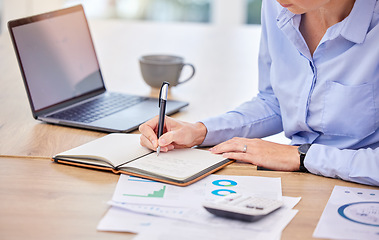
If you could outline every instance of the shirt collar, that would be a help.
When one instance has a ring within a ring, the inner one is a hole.
[[[295,15],[295,14],[291,12],[287,9],[286,8],[282,8],[282,9],[279,13],[276,20],[277,20],[277,24],[279,28],[281,28],[289,22]]]
[[[377,0],[356,0],[353,8],[349,15],[345,20],[347,21],[342,28],[340,34],[346,39],[352,42],[359,43],[363,43],[366,37],[368,30],[370,26],[374,11]]]
[[[346,39],[352,42],[359,43],[363,43],[365,39],[367,33],[373,16],[374,10],[377,0],[356,0],[352,10],[347,18],[346,18],[341,22],[329,28],[327,32],[329,39],[337,37],[337,35],[341,35]],[[300,16],[292,13],[287,8],[282,8],[277,17],[277,25],[280,29],[285,25],[291,20],[293,25],[298,29],[300,21]]]

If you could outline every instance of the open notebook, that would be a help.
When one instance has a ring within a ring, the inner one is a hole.
[[[189,148],[185,149],[178,149],[157,155],[155,152],[143,147],[139,143],[140,134],[131,134],[113,133],[106,136],[67,151],[58,154],[53,157],[54,162],[97,169],[108,170],[117,173],[121,173],[150,179],[180,186],[186,186],[212,173],[233,162],[233,160],[223,158],[222,155],[217,155],[205,150]]]

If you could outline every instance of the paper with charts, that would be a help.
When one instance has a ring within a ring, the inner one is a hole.
[[[313,236],[318,238],[341,239],[379,239],[379,190],[366,189],[362,188],[355,188],[339,186],[335,186],[328,202],[319,221]]]
[[[121,175],[112,199],[109,203],[112,207],[98,225],[98,230],[109,231],[123,231],[141,233],[146,230],[155,232],[167,236],[165,229],[162,225],[171,225],[180,221],[180,226],[186,226],[191,223],[188,227],[197,227],[194,230],[200,231],[201,226],[208,226],[208,232],[211,233],[213,228],[219,235],[226,234],[229,228],[236,228],[241,229],[241,234],[244,233],[243,228],[249,236],[253,233],[257,236],[279,236],[284,227],[290,222],[298,211],[292,209],[300,200],[300,198],[294,198],[282,197],[281,182],[281,178],[273,178],[249,176],[235,176],[217,175],[213,174],[187,187],[180,187],[135,177],[125,175]],[[215,199],[234,192],[281,200],[283,200],[285,205],[283,208],[271,214],[260,221],[253,224],[216,217],[205,210],[202,206],[202,202]],[[189,231],[188,236],[192,236],[195,231]],[[212,236],[216,236],[214,231]],[[175,237],[170,232],[170,236]],[[207,239],[212,239],[210,235]]]
[[[251,195],[281,200],[281,178],[271,178],[244,176],[231,176],[211,175],[200,181],[186,187],[180,187],[122,174],[117,185],[116,189],[112,198],[113,202],[118,202],[167,206],[174,206],[189,207],[194,204],[196,205],[205,200],[211,200],[229,193],[240,192],[238,193],[247,192]]]

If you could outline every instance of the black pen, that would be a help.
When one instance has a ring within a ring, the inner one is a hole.
[[[159,105],[160,111],[159,116],[158,131],[157,135],[158,139],[160,138],[163,133],[165,116],[166,106],[167,97],[168,93],[168,89],[169,83],[167,82],[163,82],[160,90],[159,99]],[[157,156],[159,155],[160,151],[160,146],[158,146],[157,151]]]

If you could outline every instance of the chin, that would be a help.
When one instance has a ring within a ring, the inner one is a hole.
[[[296,7],[288,7],[287,9],[291,12],[295,14],[303,14],[306,12],[304,10]]]

